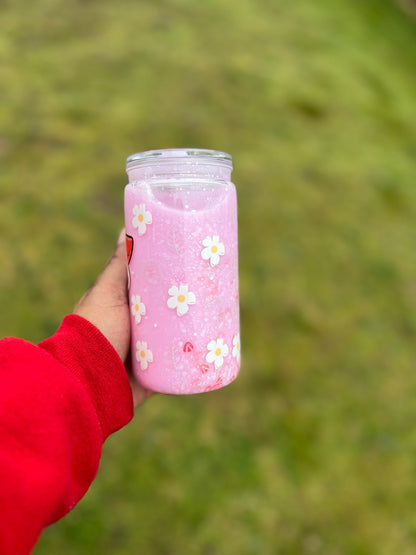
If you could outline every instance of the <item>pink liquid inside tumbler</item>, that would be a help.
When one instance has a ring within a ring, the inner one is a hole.
[[[132,331],[132,356],[134,373],[138,382],[150,390],[172,394],[191,394],[209,391],[225,386],[235,379],[240,367],[237,212],[236,191],[230,180],[232,165],[231,156],[222,152],[198,149],[168,149],[135,154],[126,159],[129,182],[125,190],[125,216],[130,279],[129,296]]]

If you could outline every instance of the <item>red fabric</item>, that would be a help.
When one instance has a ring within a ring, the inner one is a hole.
[[[7,338],[0,341],[0,554],[19,555],[30,553],[44,527],[65,515],[84,495],[97,472],[103,443],[107,436],[129,422],[134,414],[131,390],[123,364],[115,350],[98,329],[80,316],[72,315],[66,317],[55,335],[36,346],[20,339]]]

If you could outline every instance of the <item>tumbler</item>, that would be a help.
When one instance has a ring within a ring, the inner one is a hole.
[[[232,157],[224,152],[202,149],[166,149],[147,151],[131,155],[127,159],[127,171],[129,182],[125,189],[125,220],[128,263],[133,372],[138,382],[147,389],[168,394],[193,394],[214,390],[229,384],[236,378],[240,367],[240,348],[238,270],[237,202],[235,187],[231,181]]]

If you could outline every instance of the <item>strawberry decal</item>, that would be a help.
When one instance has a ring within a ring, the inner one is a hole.
[[[191,342],[187,341],[184,345],[183,347],[183,351],[186,353],[190,353],[194,348],[193,344]]]
[[[128,290],[130,290],[131,280],[130,270],[129,266],[132,256],[133,251],[134,241],[133,237],[127,234],[126,235],[126,245],[127,257],[128,265],[127,263],[128,283]]]
[[[126,235],[126,246],[128,263],[130,263],[132,255],[134,243],[133,237],[127,234]]]

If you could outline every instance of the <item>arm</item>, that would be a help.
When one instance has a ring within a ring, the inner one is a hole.
[[[87,490],[97,471],[103,442],[108,435],[125,425],[133,417],[133,399],[135,406],[150,394],[131,381],[133,390],[129,382],[124,363],[128,356],[130,335],[126,287],[124,245],[120,241],[114,256],[91,290],[78,304],[73,315],[66,317],[55,335],[36,346],[20,339],[8,338],[0,342],[0,553],[19,555],[29,553],[44,527],[60,518],[75,506]]]
[[[103,442],[109,434],[127,423],[133,416],[132,394],[122,362],[112,347],[97,329],[79,316],[68,316],[54,336],[39,346],[17,339],[6,339],[0,342],[0,553],[15,554],[28,553],[44,527],[60,518],[70,510],[86,492],[97,471]]]

